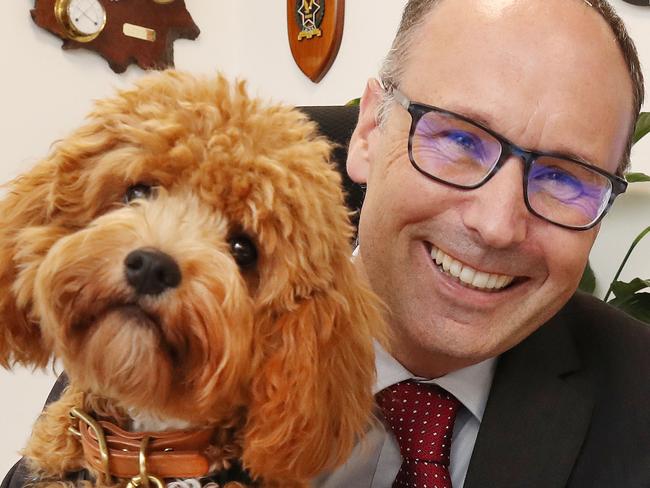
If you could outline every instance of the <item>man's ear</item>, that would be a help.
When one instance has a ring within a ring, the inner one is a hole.
[[[357,183],[367,183],[370,162],[369,151],[369,139],[374,130],[378,128],[378,112],[383,96],[383,90],[378,80],[373,78],[368,80],[367,84],[360,102],[360,106],[359,119],[350,141],[346,167],[348,174],[353,181]]]

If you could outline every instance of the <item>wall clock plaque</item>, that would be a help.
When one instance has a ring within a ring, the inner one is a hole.
[[[287,19],[289,43],[293,57],[302,72],[314,82],[319,82],[331,66],[338,52],[343,34],[345,0],[287,0]]]
[[[63,50],[85,48],[96,52],[106,59],[113,70],[118,73],[125,71],[129,64],[134,63],[144,69],[162,69],[173,65],[173,42],[178,38],[195,39],[201,32],[194,22],[185,5],[185,0],[36,0],[31,15],[36,24],[63,39]]]

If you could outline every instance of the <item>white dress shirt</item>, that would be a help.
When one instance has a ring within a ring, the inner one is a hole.
[[[420,382],[437,384],[455,396],[463,405],[457,415],[453,430],[450,459],[450,474],[454,488],[462,488],[467,472],[469,463],[485,408],[496,365],[496,359],[492,358],[432,380],[415,376],[377,344],[375,347],[376,357],[377,381],[373,392],[376,393],[387,387],[408,379],[414,379]],[[390,488],[400,468],[402,461],[398,444],[392,432],[387,432],[382,423],[378,423],[355,448],[351,456],[345,464],[331,473],[319,477],[312,483],[315,488]]]

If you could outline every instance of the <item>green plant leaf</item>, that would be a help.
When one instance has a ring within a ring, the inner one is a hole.
[[[610,301],[610,303],[621,303],[631,298],[636,293],[650,286],[650,280],[645,280],[638,278],[636,278],[629,282],[615,281],[612,285],[612,291],[616,297],[616,298]]]
[[[603,300],[607,302],[610,294],[613,290],[613,286],[617,281],[625,265],[631,254],[634,249],[638,244],[650,231],[650,226],[648,226],[636,237],[629,248],[618,269],[607,291]]]
[[[594,293],[596,286],[596,280],[595,275],[591,267],[588,261],[584,271],[579,284],[579,289],[587,293],[592,294]]]
[[[618,297],[610,302],[608,302],[620,309],[632,316],[646,323],[650,324],[650,293],[634,293],[627,298],[624,302],[617,304]]]
[[[633,144],[637,143],[643,137],[650,132],[650,112],[642,112],[639,116],[636,126],[633,138]]]
[[[349,101],[344,105],[348,106],[359,106],[360,104],[360,98],[356,98]]]
[[[650,180],[650,176],[640,172],[633,172],[625,175],[625,179],[626,179],[628,183],[645,182],[649,182]]]

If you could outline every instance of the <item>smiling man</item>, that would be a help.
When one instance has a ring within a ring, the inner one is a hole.
[[[359,226],[358,269],[388,305],[393,335],[390,354],[378,349],[378,402],[384,422],[375,428],[345,466],[316,483],[328,487],[534,487],[650,487],[650,330],[589,296],[574,295],[603,216],[626,185],[622,178],[629,156],[630,138],[643,98],[643,83],[635,50],[619,19],[605,2],[580,0],[409,0],[393,47],[386,60],[380,81],[370,80],[362,97],[359,121],[351,141],[347,166],[353,180],[368,185]]]

